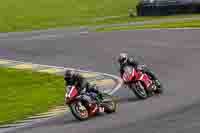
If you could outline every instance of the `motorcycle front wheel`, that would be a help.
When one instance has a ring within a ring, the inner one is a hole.
[[[137,81],[135,85],[133,89],[132,87],[132,90],[139,99],[146,99],[148,96],[148,94],[145,88],[145,87],[141,81],[138,81],[138,83]]]
[[[69,106],[72,113],[75,118],[81,121],[86,120],[89,118],[89,114],[87,108],[79,101],[75,101],[75,102],[70,104]]]

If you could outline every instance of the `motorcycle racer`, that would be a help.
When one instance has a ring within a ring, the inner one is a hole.
[[[118,62],[120,65],[120,74],[121,78],[124,72],[124,69],[123,68],[127,65],[129,65],[133,67],[137,70],[140,70],[150,76],[152,80],[154,80],[156,85],[158,88],[162,88],[163,87],[161,83],[153,72],[153,71],[149,69],[146,65],[142,64],[144,65],[139,64],[139,62],[138,61],[133,58],[135,57],[130,56],[126,53],[120,53],[120,54],[118,58]]]
[[[91,97],[97,101],[97,103],[100,103],[103,98],[102,99],[102,95],[101,93],[98,89],[97,87],[98,86],[92,85],[81,75],[79,73],[72,70],[67,70],[65,73],[64,78],[66,86],[67,85],[75,85],[77,87],[79,95],[80,94],[86,94],[86,93],[90,95]]]

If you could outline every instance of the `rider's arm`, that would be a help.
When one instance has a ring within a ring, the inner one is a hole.
[[[120,70],[120,77],[122,78],[124,70],[123,71],[123,67],[121,67]]]
[[[79,75],[78,78],[80,88],[81,92],[83,89],[86,89],[87,92],[88,90],[87,91],[89,84],[88,86],[88,82],[83,76]]]

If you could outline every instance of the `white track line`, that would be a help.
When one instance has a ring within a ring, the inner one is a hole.
[[[200,28],[194,28],[186,27],[184,28],[155,28],[149,29],[151,28],[147,29],[131,29],[123,30],[124,29],[119,30],[121,29],[117,30],[103,31],[99,31],[103,33],[110,32],[119,32],[123,31],[121,32],[132,31],[168,31],[166,30],[173,31],[188,30],[200,30]],[[119,26],[122,27],[128,27],[126,26]],[[113,28],[112,26],[111,28]]]
[[[61,66],[47,65],[36,64],[36,66],[37,65],[45,67],[50,67],[60,69],[69,70],[73,70],[81,72],[95,73],[101,75],[107,76],[112,78],[116,80],[117,80],[118,84],[110,93],[111,94],[113,94],[122,86],[123,82],[120,77],[110,74],[98,72],[92,71],[88,71],[79,69],[64,67]],[[27,62],[12,60],[4,59],[11,62],[21,63],[24,64],[28,63],[29,64],[34,64],[36,63],[28,62]]]

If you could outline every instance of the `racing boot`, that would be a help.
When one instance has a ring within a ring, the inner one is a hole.
[[[98,93],[96,98],[98,103],[99,108],[99,112],[103,113],[104,111],[104,106],[102,105],[103,97],[101,93]]]
[[[155,80],[155,84],[158,88],[162,88],[162,85],[159,80]]]
[[[103,97],[101,93],[98,93],[96,97],[97,103],[100,105],[103,99]]]
[[[155,84],[157,87],[156,86],[157,89],[155,91],[156,94],[159,94],[163,92],[163,87],[159,80],[155,80]]]

